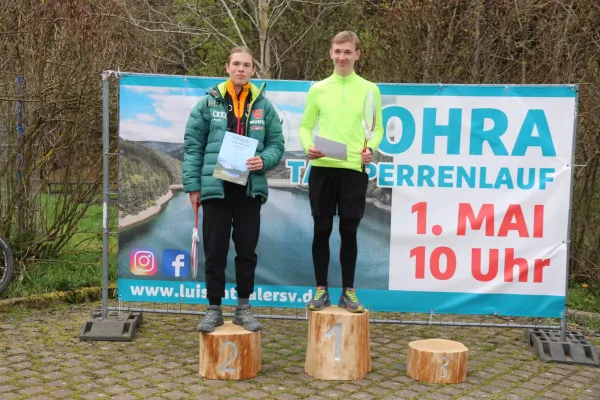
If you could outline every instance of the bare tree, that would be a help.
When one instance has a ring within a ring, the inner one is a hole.
[[[154,6],[148,1],[143,2],[148,11],[145,19],[133,18],[129,12],[124,15],[112,15],[117,18],[126,20],[135,26],[149,32],[162,32],[177,33],[188,38],[193,36],[202,37],[201,41],[195,40],[184,51],[180,46],[178,51],[185,66],[185,56],[201,47],[209,40],[213,42],[225,52],[235,46],[244,46],[253,48],[256,52],[257,75],[262,78],[272,78],[274,70],[287,61],[296,47],[309,33],[313,31],[328,13],[342,6],[352,4],[354,0],[316,0],[312,1],[298,0],[184,0],[172,3],[170,8],[178,19],[164,13],[157,12]],[[283,23],[289,23],[300,18],[310,19],[309,24],[299,24],[294,27],[294,36],[292,42],[284,48],[278,47],[276,41],[278,27]],[[122,8],[126,10],[132,9],[127,0],[119,0]]]
[[[107,17],[104,12],[122,13],[118,4],[110,0],[103,3],[103,10],[85,0],[5,0],[0,7],[0,120],[4,128],[0,130],[0,234],[9,238],[19,262],[53,256],[62,250],[78,231],[78,225],[91,204],[99,199],[102,179],[102,141],[101,72],[105,69],[116,69],[120,66],[166,72],[171,72],[176,68],[151,55],[159,48],[161,53],[171,57],[171,53],[162,47],[171,39],[167,35],[153,37],[145,36],[121,20]]]

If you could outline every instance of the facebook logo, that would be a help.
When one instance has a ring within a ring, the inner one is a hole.
[[[168,277],[172,277],[181,278],[188,277],[190,273],[190,257],[189,252],[182,250],[164,250],[162,257],[162,275]]]

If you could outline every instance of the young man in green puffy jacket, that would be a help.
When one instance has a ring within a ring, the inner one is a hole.
[[[357,230],[365,209],[368,179],[364,166],[372,161],[373,155],[381,142],[383,135],[381,95],[378,87],[354,73],[354,65],[360,54],[360,40],[354,32],[345,31],[337,34],[332,40],[330,56],[334,64],[334,71],[331,76],[312,85],[308,93],[299,133],[304,150],[312,161],[309,178],[309,197],[314,223],[314,233],[312,251],[317,288],[314,297],[307,305],[310,310],[320,310],[331,304],[328,289],[328,270],[330,254],[329,239],[332,231],[334,215],[339,214],[339,230],[341,239],[340,258],[342,273],[342,292],[337,305],[353,312],[364,312],[364,306],[359,302],[354,287],[354,280],[357,256]],[[318,119],[318,136],[345,144],[347,151],[347,160],[331,158],[315,147],[312,131]],[[367,138],[363,124],[365,99],[370,93],[375,103],[376,124],[371,138]]]
[[[284,142],[281,123],[278,114],[262,92],[264,85],[260,89],[249,82],[255,71],[254,59],[250,50],[244,47],[237,47],[232,50],[226,65],[229,80],[209,89],[205,97],[192,109],[185,131],[184,139],[183,190],[188,193],[193,207],[203,206],[202,232],[205,257],[205,273],[209,306],[205,316],[197,326],[200,332],[210,332],[224,323],[220,306],[226,285],[225,273],[229,243],[232,235],[236,253],[235,263],[238,303],[233,320],[234,324],[242,325],[249,331],[260,330],[262,326],[252,313],[248,302],[254,286],[257,257],[255,250],[259,239],[261,206],[267,201],[268,195],[267,171],[277,166],[283,156]],[[258,139],[256,154],[245,163],[250,171],[247,185],[243,186],[213,177],[213,173],[226,131]]]

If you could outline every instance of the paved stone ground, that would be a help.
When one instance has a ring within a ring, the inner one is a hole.
[[[307,325],[306,321],[263,320],[265,327],[262,335],[263,367],[258,377],[244,381],[215,381],[202,378],[198,373],[198,335],[195,331],[197,316],[144,313],[144,323],[132,342],[83,342],[79,340],[81,328],[98,304],[90,304],[82,306],[59,306],[39,311],[17,308],[0,315],[0,399],[92,399],[99,398],[132,399],[272,399],[282,400],[343,398],[348,399],[466,399],[485,398],[510,399],[600,399],[600,368],[546,363],[537,360],[532,350],[523,340],[523,329],[437,327],[371,324],[373,370],[361,381],[337,382],[316,380],[305,374],[303,368],[305,353]],[[461,341],[469,348],[468,377],[465,383],[454,385],[432,385],[416,382],[406,375],[406,347],[411,340],[440,337]],[[586,338],[600,347],[600,339],[586,332]]]

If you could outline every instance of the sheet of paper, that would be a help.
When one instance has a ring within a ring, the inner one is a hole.
[[[346,144],[335,141],[318,136],[315,136],[315,148],[319,150],[323,153],[328,157],[337,159],[347,161],[347,148]]]
[[[225,180],[242,185],[246,185],[249,173],[246,162],[249,158],[254,157],[258,143],[258,140],[226,131],[223,142],[221,146],[213,176],[220,179]]]

